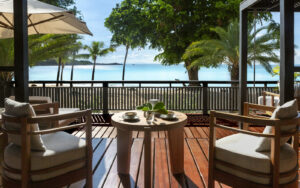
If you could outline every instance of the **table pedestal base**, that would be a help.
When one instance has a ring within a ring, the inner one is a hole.
[[[173,174],[177,174],[184,173],[184,127],[168,130],[169,158],[170,156],[171,169]],[[130,158],[131,154],[132,136],[132,132],[119,129],[117,129],[117,161],[118,173],[123,174],[129,174],[130,170]],[[151,159],[152,155],[151,148],[151,131],[145,131],[144,136],[144,172],[145,184],[144,182],[145,187],[150,188],[152,187],[152,168]]]

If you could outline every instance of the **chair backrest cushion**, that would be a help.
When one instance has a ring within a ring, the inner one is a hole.
[[[16,117],[35,117],[36,115],[34,110],[30,104],[26,103],[21,103],[7,98],[6,100],[5,98],[5,114],[8,115]],[[31,148],[32,150],[45,151],[45,147],[42,140],[40,135],[31,135]],[[21,146],[21,135],[17,135],[9,134],[8,136],[9,142],[11,142],[17,145]],[[7,122],[6,121],[4,125],[7,130],[19,130],[21,129],[21,125],[17,123]],[[39,128],[38,124],[29,124],[31,132],[32,131],[37,131],[40,129]]]
[[[291,119],[297,117],[298,113],[298,107],[297,100],[293,100],[286,103],[281,106],[278,106],[273,113],[270,119],[282,119],[280,120],[287,119]],[[269,138],[260,138],[260,140],[258,148],[255,150],[259,152],[264,151],[270,151],[271,147],[271,139]],[[287,133],[291,132],[295,130],[297,125],[290,125],[286,126],[282,126],[280,127],[281,133]],[[272,126],[266,126],[263,132],[265,134],[271,134],[272,132]],[[280,144],[281,146],[285,144],[289,139],[288,137],[284,137],[286,138],[281,138]]]

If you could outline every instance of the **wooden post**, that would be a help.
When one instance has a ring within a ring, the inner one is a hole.
[[[14,0],[14,7],[13,5],[14,13],[14,64],[15,70],[14,68],[15,84],[16,88],[15,92],[15,96],[17,101],[26,102],[30,101],[29,100],[28,75],[28,40],[27,17],[27,0]]]
[[[109,116],[108,107],[108,84],[109,83],[105,82],[103,84],[103,93],[102,97],[103,105],[103,114],[105,117]]]
[[[281,105],[290,100],[294,98],[294,71],[294,0],[280,0],[280,103]]]
[[[214,115],[214,114],[213,110],[210,115],[210,124],[209,143],[209,165],[208,172],[209,170],[208,184],[208,188],[214,188],[214,182],[215,178],[214,171],[214,167],[215,149],[215,144],[216,138],[215,127],[214,127],[216,123],[216,119]]]
[[[203,114],[206,115],[208,114],[208,85],[207,83],[203,83]]]
[[[89,110],[85,116],[86,120],[86,129],[85,127],[86,133],[86,165],[87,169],[86,180],[86,187],[88,188],[92,188],[93,186],[93,182],[92,178],[93,174],[92,165],[93,154],[92,141],[92,133],[91,122],[92,124],[91,115],[91,111]]]
[[[246,103],[247,97],[247,61],[248,49],[247,51],[248,45],[248,38],[247,34],[248,26],[248,11],[246,10],[242,10],[244,11],[240,11],[240,53],[239,72],[239,112],[241,116],[243,113],[243,105],[245,101]]]

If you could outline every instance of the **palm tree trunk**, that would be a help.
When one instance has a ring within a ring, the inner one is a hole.
[[[61,62],[61,58],[59,56],[58,61],[58,66],[57,77],[57,81],[56,86],[58,86],[59,77],[60,73]]]
[[[129,45],[126,45],[126,52],[123,65],[122,80],[123,82],[125,79],[125,68],[128,54],[129,49]],[[124,88],[124,83],[122,83],[122,84]]]
[[[63,74],[64,68],[64,64],[62,62],[61,66],[62,66],[61,72],[61,76],[60,80],[63,81]],[[62,86],[64,84],[61,83],[60,85]]]
[[[199,70],[198,67],[194,67],[190,69],[188,69],[188,66],[192,63],[187,61],[185,63],[186,70],[187,69],[189,80],[191,81],[195,80],[193,81],[197,81],[199,80],[198,73]],[[194,83],[190,83],[189,86],[197,86],[200,84]]]
[[[94,61],[92,73],[92,81],[94,81],[95,73],[96,59],[94,59]],[[93,83],[91,85],[93,88]]]
[[[71,75],[70,80],[73,81],[73,77],[74,67],[74,62],[72,62],[71,73]],[[73,86],[72,82],[71,84],[71,88]]]
[[[231,79],[231,81],[238,81],[239,79],[239,65],[237,64],[235,65],[234,65],[230,68],[229,68]],[[232,84],[233,87],[237,87],[239,85],[235,83]]]

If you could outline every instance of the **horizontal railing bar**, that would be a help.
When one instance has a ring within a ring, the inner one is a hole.
[[[45,83],[46,84],[53,83],[71,84],[69,83],[76,84],[88,84],[92,83],[96,84],[111,83],[138,84],[142,83],[147,84],[157,84],[164,83],[166,84],[170,83],[175,84],[192,83],[207,84],[230,84],[239,83],[239,81],[172,81],[162,80],[156,81],[158,80],[147,81],[149,80],[143,81],[117,81],[113,80],[111,81],[30,81],[28,82],[32,84],[34,83],[41,84]],[[255,80],[255,84],[276,84],[279,82],[275,81],[256,81]],[[254,82],[253,81],[249,81],[247,83],[249,84],[253,84]]]

